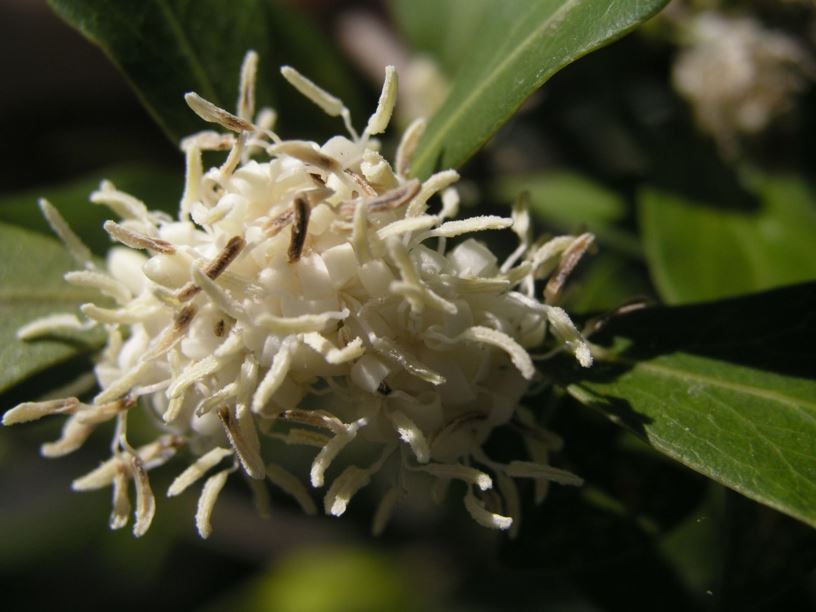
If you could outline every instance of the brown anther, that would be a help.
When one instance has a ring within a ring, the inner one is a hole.
[[[214,280],[220,276],[224,271],[234,260],[245,246],[245,240],[239,236],[233,236],[215,258],[211,261],[203,271],[210,279]],[[189,281],[177,291],[176,296],[180,303],[188,301],[194,297],[201,291],[200,287],[191,281]]]
[[[584,254],[590,247],[594,241],[594,235],[586,233],[578,237],[563,253],[557,268],[550,278],[545,288],[544,295],[546,304],[552,304],[557,300],[562,289],[567,279]]]
[[[393,391],[392,390],[388,384],[384,381],[383,381],[378,385],[377,392],[385,396],[389,395]]]
[[[219,277],[224,271],[235,259],[244,247],[246,243],[242,237],[238,236],[233,236],[215,258],[204,270],[205,275],[213,280]]]
[[[278,417],[283,420],[330,430],[335,432],[339,423],[336,418],[309,411],[296,410],[286,410],[280,413]]]
[[[176,315],[174,319],[174,332],[183,332],[190,324],[197,312],[197,307],[193,305],[186,305]]]
[[[263,227],[264,232],[270,237],[274,237],[287,225],[291,222],[294,215],[294,212],[292,208],[288,208],[283,212],[267,222]]]
[[[367,201],[368,211],[374,213],[397,208],[407,203],[411,200],[419,193],[421,186],[420,180],[412,179],[403,185],[394,189],[390,190],[375,198]]]
[[[179,302],[184,302],[188,301],[197,295],[201,291],[200,287],[191,281],[190,281],[179,289],[176,295]]]
[[[293,222],[291,230],[291,236],[288,251],[288,259],[289,263],[296,263],[300,258],[304,248],[307,235],[310,212],[310,208],[305,198],[298,196],[293,200]]]
[[[375,188],[362,176],[350,170],[344,170],[345,174],[351,178],[357,185],[365,195],[372,196],[377,196],[377,192]]]
[[[341,203],[338,207],[338,214],[342,217],[348,219],[352,217],[357,206],[362,205],[367,205],[369,213],[376,213],[395,209],[400,207],[411,201],[418,193],[421,187],[421,183],[417,179],[413,179],[399,187],[395,188],[373,198],[360,198]]]
[[[166,254],[175,254],[175,247],[167,241],[151,237],[139,232],[128,229],[110,220],[104,223],[103,228],[112,238],[129,247],[136,249],[146,249]]]
[[[254,131],[254,127],[251,123],[232,114],[220,108],[193,92],[185,94],[185,99],[189,107],[200,117],[208,122],[218,124],[230,130],[237,132],[250,132]]]
[[[214,332],[215,336],[220,337],[224,335],[226,324],[224,319],[219,319],[215,325]]]
[[[315,166],[330,172],[338,172],[342,171],[342,166],[339,161],[323,153],[314,147],[311,143],[302,141],[286,141],[272,146],[267,149],[268,153],[274,156],[287,155],[308,164]]]

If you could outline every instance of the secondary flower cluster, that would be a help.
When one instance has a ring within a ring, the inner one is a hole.
[[[389,66],[378,107],[359,137],[342,102],[287,66],[281,72],[291,84],[330,115],[343,117],[350,137],[335,136],[323,144],[280,139],[273,130],[274,112],[254,109],[255,54],[250,52],[244,62],[237,114],[226,112],[191,92],[186,101],[200,117],[227,130],[201,132],[182,141],[187,160],[186,183],[177,221],[104,182],[90,200],[107,206],[120,218],[103,226],[122,247],[112,248],[103,270],[51,205],[41,200],[42,211],[82,269],[65,275],[69,283],[99,289],[109,301],[80,307],[85,320],[67,313],[36,321],[18,331],[24,340],[65,327],[104,326],[108,340],[94,371],[99,393],[87,403],[73,397],[20,404],[3,416],[6,426],[52,414],[68,415],[60,440],[42,446],[44,456],[61,456],[78,449],[100,423],[115,421],[112,457],[72,484],[75,491],[113,487],[112,529],[126,525],[130,514],[130,482],[136,493],[134,534],[144,534],[156,510],[148,473],[184,448],[196,459],[174,480],[167,495],[176,496],[214,469],[202,488],[195,520],[200,535],[208,537],[213,506],[229,475],[240,470],[259,483],[266,479],[292,495],[309,514],[317,511],[306,487],[277,461],[289,443],[316,448],[308,479],[313,488],[328,486],[323,498],[325,513],[342,515],[352,497],[380,471],[390,483],[374,516],[375,533],[383,529],[395,503],[405,494],[404,475],[422,471],[442,489],[452,480],[464,482],[464,506],[479,524],[508,530],[520,513],[514,478],[534,478],[541,499],[548,483],[581,484],[577,476],[547,465],[547,454],[561,443],[517,404],[538,372],[527,349],[549,343],[573,353],[583,367],[593,362],[589,347],[562,308],[552,305],[571,270],[593,239],[588,234],[534,242],[524,202],[517,204],[511,218],[483,215],[455,221],[459,203],[454,170],[439,172],[422,182],[408,177],[412,153],[425,124],[418,120],[406,130],[393,166],[382,157],[372,136],[386,130],[396,97],[396,74]],[[481,449],[493,429],[511,423],[525,439],[531,459],[498,464]],[[128,414],[140,406],[154,416],[161,432],[155,441],[135,449],[127,439]],[[518,236],[519,246],[503,263],[476,238],[451,240],[467,234],[509,228]],[[338,455],[352,444],[371,461],[328,471]],[[229,151],[222,166],[203,170],[202,151]],[[536,281],[547,278],[544,302],[536,299]],[[439,193],[441,209],[432,213],[428,201]]]
[[[790,108],[796,94],[803,90],[809,77],[814,75],[812,59],[797,41],[784,33],[768,29],[751,17],[729,17],[713,11],[708,11],[687,19],[683,31],[689,45],[678,56],[673,69],[673,82],[678,92],[692,104],[695,116],[700,127],[712,135],[725,152],[733,150],[737,136],[742,133],[752,134],[762,131],[775,118]]]

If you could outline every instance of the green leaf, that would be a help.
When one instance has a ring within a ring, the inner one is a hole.
[[[468,45],[460,55],[467,56],[457,72],[447,99],[431,120],[414,156],[413,173],[425,177],[438,167],[458,167],[483,145],[529,96],[560,69],[595,49],[621,36],[655,13],[666,4],[666,0],[623,0],[611,3],[597,0],[516,0],[490,3],[479,23],[478,36],[468,36]],[[465,17],[469,9],[465,7],[461,13],[451,15],[445,23],[446,29]],[[425,21],[441,19],[437,11],[427,4]]]
[[[494,0],[392,0],[389,4],[391,13],[403,36],[407,38],[413,50],[431,55],[441,66],[447,75],[454,75],[472,52],[473,42],[480,30],[490,21]]]
[[[186,92],[195,91],[217,105],[232,111],[237,100],[240,65],[249,48],[258,51],[261,61],[257,87],[258,107],[284,102],[277,88],[283,87],[283,80],[277,77],[278,64],[292,63],[322,85],[351,104],[354,97],[345,71],[320,34],[300,15],[274,0],[82,0],[48,0],[50,6],[64,19],[100,48],[124,72],[150,113],[175,143],[185,135],[204,129],[205,125],[187,106],[183,97]],[[278,109],[288,126],[303,113],[303,104],[299,102]]]
[[[816,381],[813,377],[813,359],[816,342],[816,283],[803,285],[716,303],[671,308],[665,307],[646,309],[615,319],[596,340],[607,347],[598,349],[596,365],[574,378],[569,390],[579,401],[596,407],[648,440],[657,450],[747,496],[816,527]]]
[[[134,165],[107,168],[64,185],[28,191],[5,196],[0,201],[0,221],[52,237],[53,233],[43,218],[37,203],[38,198],[44,197],[57,207],[70,226],[97,255],[103,255],[111,245],[111,240],[101,227],[104,221],[115,217],[108,207],[91,204],[88,196],[96,190],[103,179],[113,182],[118,188],[143,200],[150,209],[162,210],[171,214],[176,213],[183,186],[183,177],[155,167]]]
[[[0,393],[36,373],[82,352],[87,352],[102,343],[100,334],[60,334],[61,340],[53,338],[24,342],[16,339],[16,332],[19,327],[37,318],[58,312],[76,313],[78,305],[98,297],[96,293],[74,287],[64,282],[62,275],[69,270],[77,268],[66,255],[65,249],[55,241],[15,227],[0,223],[0,280]]]
[[[510,203],[521,192],[526,191],[530,193],[531,212],[536,218],[563,231],[572,232],[587,230],[595,234],[602,243],[632,257],[641,257],[640,243],[636,237],[619,226],[630,210],[625,200],[618,194],[581,175],[566,171],[552,171],[540,174],[504,176],[498,179],[494,188],[497,198]]]
[[[784,177],[753,177],[751,183],[759,201],[758,209],[751,210],[717,207],[705,202],[655,189],[644,189],[639,196],[639,215],[645,249],[653,279],[663,299],[669,303],[706,300],[766,289],[809,280],[816,279],[816,260],[813,256],[814,237],[816,233],[816,198],[799,179]]]

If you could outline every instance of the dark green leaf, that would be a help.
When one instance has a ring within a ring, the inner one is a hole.
[[[759,200],[758,209],[751,210],[717,207],[709,203],[654,189],[644,190],[639,197],[639,213],[645,249],[653,279],[663,299],[670,303],[706,300],[766,289],[816,278],[816,260],[813,256],[814,237],[816,233],[816,200],[801,180],[791,178],[754,177],[752,183]]]
[[[479,21],[478,36],[468,36],[465,50],[456,52],[466,58],[457,71],[449,96],[431,120],[415,154],[412,171],[419,176],[426,176],[438,167],[456,167],[461,165],[508,119],[524,100],[561,68],[601,46],[623,35],[664,6],[666,0],[627,0],[611,3],[594,0],[517,0],[491,3]],[[467,18],[468,6],[451,15],[444,25],[447,31],[459,20]],[[425,22],[440,21],[439,11],[426,2]]]
[[[816,387],[813,364],[816,341],[816,284],[808,284],[722,302],[684,307],[646,309],[614,320],[597,340],[608,347],[598,349],[598,362],[569,387],[575,398],[597,407],[648,440],[655,448],[738,492],[816,526]]]
[[[62,246],[55,241],[18,228],[0,223],[0,285],[0,393],[35,373],[80,353],[89,351],[101,341],[99,334],[67,334],[63,337],[23,342],[16,338],[16,329],[35,319],[57,312],[76,313],[78,305],[98,296],[95,292],[79,289],[64,282],[62,274],[78,266],[73,265]]]
[[[172,215],[177,211],[183,185],[183,178],[180,173],[176,175],[149,166],[118,166],[105,169],[66,185],[29,191],[6,196],[0,202],[0,222],[24,228],[49,236],[54,236],[37,206],[37,198],[44,197],[58,208],[71,227],[98,256],[104,254],[112,243],[102,228],[103,222],[116,216],[106,207],[90,203],[89,195],[98,188],[101,180],[110,180],[118,188],[143,200],[150,209],[164,210]]]
[[[637,237],[617,226],[628,214],[628,205],[621,196],[583,176],[565,171],[555,171],[542,174],[500,177],[496,185],[496,195],[503,201],[512,201],[522,190],[530,193],[531,213],[541,221],[553,225],[562,231],[573,232],[586,230],[592,232],[606,245],[628,255],[639,257],[641,253]]]
[[[173,141],[204,128],[202,121],[187,108],[182,95],[192,90],[221,107],[233,110],[237,97],[240,65],[247,50],[253,49],[259,53],[261,60],[258,83],[258,105],[273,105],[283,100],[274,89],[284,84],[277,74],[278,64],[291,63],[335,94],[345,97],[347,103],[354,103],[345,72],[324,40],[302,17],[275,0],[234,0],[227,2],[216,0],[49,0],[50,6],[64,19],[102,49],[126,75],[149,111]],[[286,124],[302,114],[303,105],[279,108]]]

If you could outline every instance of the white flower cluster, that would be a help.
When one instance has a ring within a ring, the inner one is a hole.
[[[676,90],[691,103],[700,127],[714,136],[725,151],[733,149],[737,134],[761,132],[776,117],[788,109],[795,94],[804,88],[807,76],[812,74],[812,65],[806,52],[795,40],[783,33],[767,29],[751,17],[729,17],[713,11],[697,14],[684,26],[689,45],[678,55],[673,68],[673,80]]]
[[[420,120],[408,128],[391,167],[370,137],[386,130],[396,96],[396,73],[389,66],[378,106],[360,137],[355,133],[345,105],[291,68],[281,70],[291,84],[330,115],[342,117],[351,137],[335,136],[323,144],[281,139],[273,132],[274,112],[254,109],[255,53],[249,52],[244,64],[237,115],[231,114],[190,92],[186,99],[196,114],[228,131],[199,133],[182,142],[187,158],[186,185],[177,221],[104,182],[90,201],[108,206],[121,220],[105,222],[105,230],[124,247],[113,247],[102,270],[52,206],[41,201],[45,216],[83,269],[66,275],[68,283],[100,289],[110,303],[82,305],[85,320],[64,313],[33,322],[18,333],[24,339],[65,327],[105,326],[109,338],[94,372],[100,392],[88,404],[73,398],[24,403],[4,414],[6,426],[52,414],[69,415],[60,440],[43,446],[44,456],[60,456],[77,449],[100,423],[115,421],[112,458],[72,484],[75,491],[113,487],[112,528],[124,527],[130,514],[129,488],[132,480],[136,495],[134,534],[146,532],[156,508],[147,473],[184,448],[198,458],[175,479],[167,495],[177,495],[221,464],[203,485],[195,518],[199,534],[208,537],[213,504],[230,474],[240,470],[259,483],[266,479],[292,495],[308,513],[317,511],[305,485],[273,460],[289,443],[316,447],[308,480],[313,488],[323,487],[334,459],[353,442],[374,458],[364,467],[350,465],[332,477],[324,497],[325,513],[342,515],[352,497],[379,471],[392,481],[374,517],[374,532],[381,531],[404,489],[406,472],[423,472],[443,490],[452,479],[465,482],[464,506],[479,524],[508,530],[520,513],[514,478],[532,478],[542,499],[548,483],[581,484],[579,477],[547,465],[547,454],[561,443],[517,404],[537,374],[528,350],[554,338],[554,351],[569,350],[584,367],[593,362],[589,347],[564,311],[551,303],[593,236],[561,236],[548,241],[531,241],[527,208],[519,202],[510,218],[484,215],[457,221],[456,171],[439,172],[422,182],[409,178],[410,156],[425,124]],[[511,422],[525,439],[531,459],[500,464],[487,457],[481,447],[493,429]],[[508,228],[517,234],[520,245],[503,264],[482,242],[468,237],[449,249],[447,242],[465,234]],[[154,415],[162,433],[153,443],[134,449],[127,437],[128,413],[140,405]],[[230,151],[222,166],[203,171],[201,151]],[[547,278],[544,302],[535,298],[537,280]],[[440,193],[441,210],[430,213],[429,200]]]

